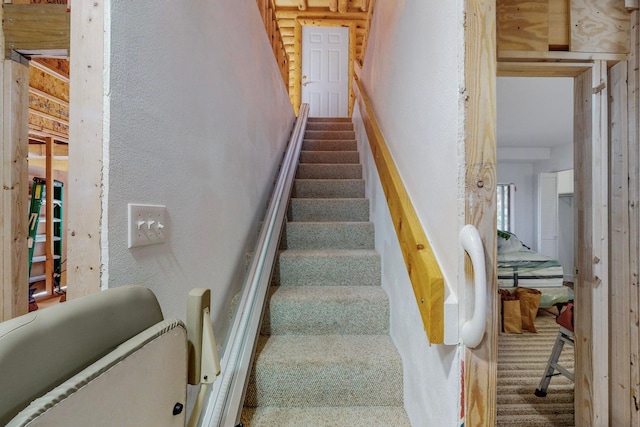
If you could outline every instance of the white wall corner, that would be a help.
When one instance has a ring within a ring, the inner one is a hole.
[[[458,297],[449,289],[449,294],[445,300],[444,309],[444,345],[459,345],[459,331],[460,327],[459,312],[459,304]]]

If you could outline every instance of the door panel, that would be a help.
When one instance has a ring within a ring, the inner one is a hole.
[[[302,33],[303,38],[302,47],[302,102],[310,104],[310,117],[347,117],[349,104],[349,27],[326,27],[302,26]]]

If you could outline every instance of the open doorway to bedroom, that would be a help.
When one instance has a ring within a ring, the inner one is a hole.
[[[498,285],[500,290],[514,296],[522,289],[534,289],[540,293],[534,309],[521,301],[517,303],[523,308],[519,325],[513,319],[504,329],[501,317],[498,341],[497,425],[574,425],[574,384],[568,378],[561,376],[553,377],[545,398],[535,396],[558,333],[558,326],[555,322],[558,304],[573,300],[574,242],[573,177],[574,157],[574,77],[497,77],[497,151]],[[559,362],[570,370],[574,370],[573,347],[565,346]]]

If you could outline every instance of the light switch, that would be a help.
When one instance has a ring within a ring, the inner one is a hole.
[[[136,204],[129,203],[128,206],[128,248],[163,243],[168,230],[165,221],[166,206],[158,205]]]

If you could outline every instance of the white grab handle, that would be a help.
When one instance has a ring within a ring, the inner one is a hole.
[[[485,330],[487,311],[487,291],[485,261],[483,244],[478,231],[473,225],[467,224],[462,229],[459,236],[459,240],[462,246],[469,255],[472,263],[474,273],[475,301],[473,314],[472,318],[463,325],[461,333],[462,342],[466,347],[474,348],[479,345],[483,338]]]

